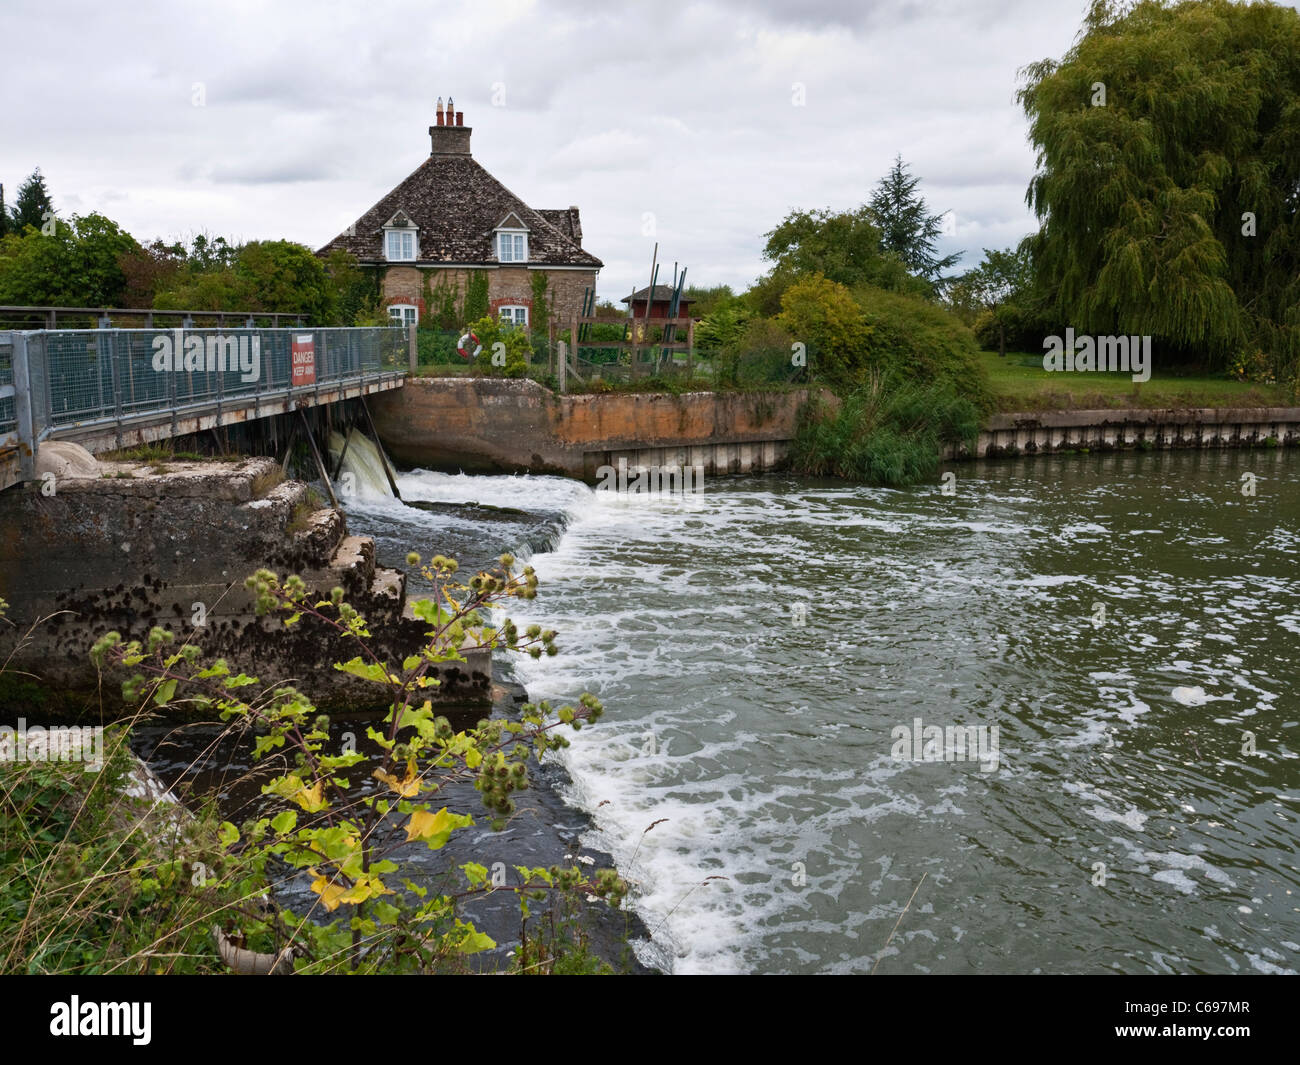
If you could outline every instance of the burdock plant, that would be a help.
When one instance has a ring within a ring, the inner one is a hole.
[[[461,955],[493,948],[493,941],[457,915],[460,900],[495,890],[510,890],[525,898],[552,893],[620,905],[628,886],[611,870],[518,867],[519,885],[489,881],[482,865],[465,865],[466,891],[437,895],[399,875],[393,852],[414,841],[436,850],[475,819],[431,801],[446,783],[472,780],[495,830],[503,827],[515,809],[513,795],[528,786],[528,761],[569,743],[562,732],[599,719],[601,702],[584,693],[575,706],[524,705],[519,720],[485,720],[471,730],[457,730],[434,710],[429,694],[438,684],[435,668],[462,660],[465,649],[503,648],[533,655],[554,654],[556,633],[533,625],[521,632],[508,618],[495,627],[482,621],[488,610],[515,598],[535,597],[538,579],[530,566],[517,573],[513,556],[502,555],[498,566],[460,582],[456,561],[437,555],[421,568],[434,596],[413,603],[413,612],[428,625],[426,644],[395,666],[374,651],[366,619],[346,602],[341,588],[314,602],[301,578],[260,570],[246,581],[261,614],[281,614],[287,626],[307,615],[334,629],[359,652],[335,668],[387,688],[388,713],[366,732],[381,753],[370,777],[380,786],[358,784],[347,772],[369,756],[351,749],[329,754],[330,723],[305,694],[287,685],[266,690],[257,679],[235,671],[222,659],[205,664],[191,644],[173,651],[169,633],[155,629],[146,645],[110,634],[95,644],[93,656],[137,671],[125,683],[162,706],[182,699],[256,727],[254,758],[293,751],[292,767],[264,784],[261,792],[278,800],[279,811],[241,825],[222,824],[220,838],[225,853],[211,864],[235,884],[240,899],[272,898],[277,868],[308,876],[315,901],[304,914],[275,903],[227,909],[223,936],[254,951],[274,951],[279,964],[304,972],[425,972],[444,969]],[[323,911],[340,915],[328,924],[312,920]]]

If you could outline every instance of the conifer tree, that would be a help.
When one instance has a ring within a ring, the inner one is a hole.
[[[47,213],[53,215],[53,204],[41,172],[38,167],[23,183],[19,188],[10,220],[10,229],[21,235],[28,224],[40,230],[47,220]]]
[[[916,275],[936,284],[944,280],[940,275],[961,260],[960,252],[941,258],[936,255],[935,245],[943,230],[943,214],[931,215],[925,200],[916,189],[921,179],[910,174],[900,155],[896,159],[889,173],[878,182],[867,205],[867,214],[881,233],[881,249],[896,254]]]

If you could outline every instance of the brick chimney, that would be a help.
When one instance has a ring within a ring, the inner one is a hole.
[[[436,113],[436,124],[429,127],[431,142],[431,155],[470,155],[470,137],[472,129],[463,125],[463,113],[454,111],[454,98],[448,97],[445,111],[439,96]]]

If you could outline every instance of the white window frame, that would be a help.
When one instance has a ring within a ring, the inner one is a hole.
[[[387,306],[388,317],[404,327],[418,323],[418,307],[413,304],[394,303]],[[393,314],[396,310],[399,314]]]
[[[418,260],[419,253],[418,230],[413,227],[384,227],[384,244],[385,260],[391,262],[413,262]],[[409,255],[399,254],[407,249],[399,246],[407,242],[399,241],[398,254],[394,255],[393,236],[410,236]]]
[[[498,229],[497,234],[497,254],[499,263],[528,263],[528,234],[527,230],[511,229]]]
[[[499,320],[504,320],[508,311],[510,315],[508,321],[513,326],[522,326],[527,327],[529,323],[529,308],[525,305],[501,305],[497,311]],[[522,311],[522,321],[518,315]]]

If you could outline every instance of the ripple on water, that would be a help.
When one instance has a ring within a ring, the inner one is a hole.
[[[891,491],[787,478],[714,478],[690,505],[663,500],[628,503],[555,478],[475,478],[415,473],[420,498],[564,512],[567,526],[553,552],[534,556],[542,592],[510,614],[557,628],[562,654],[516,667],[533,698],[569,699],[588,689],[605,701],[607,716],[562,753],[574,783],[568,799],[594,815],[594,844],[611,852],[637,888],[635,905],[656,934],[646,958],[679,972],[897,972],[1290,971],[1296,958],[1275,948],[1296,934],[1295,797],[1300,791],[1295,691],[1300,685],[1300,596],[1294,565],[1300,525],[1300,463],[1294,453],[1276,456],[1274,490],[1241,507],[1222,503],[1249,452],[1058,457],[969,467],[954,498],[930,486]],[[891,730],[920,718],[928,724],[998,726],[1002,765],[991,774],[972,761],[908,762],[892,758]],[[1241,722],[1249,720],[1259,753],[1244,754]]]

